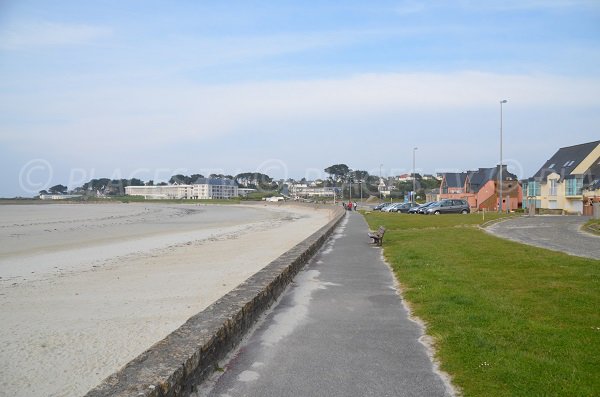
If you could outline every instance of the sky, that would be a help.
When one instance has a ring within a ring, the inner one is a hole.
[[[560,147],[600,140],[600,0],[547,0],[315,1],[187,1],[129,0],[61,1],[0,0],[0,197],[29,196],[58,183],[74,188],[96,177],[165,181],[174,174],[263,172],[275,178],[325,178],[324,168],[339,163],[377,175],[388,176],[411,172],[414,158],[417,173],[431,173],[493,167],[500,162],[500,134],[502,130],[503,161],[520,179],[532,176]]]

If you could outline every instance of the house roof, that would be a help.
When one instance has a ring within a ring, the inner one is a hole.
[[[468,175],[467,173],[443,173],[448,188],[460,188],[464,187],[466,179]]]
[[[476,171],[471,171],[469,174],[469,178],[471,190],[476,193],[490,180],[497,180],[499,171],[499,165],[492,168],[480,168]],[[516,175],[507,171],[507,165],[503,164],[502,169],[502,174],[503,180],[516,180],[518,179]]]
[[[592,142],[566,147],[560,148],[540,169],[530,180],[546,180],[548,175],[555,173],[560,175],[561,180],[568,176],[600,143],[600,140]]]

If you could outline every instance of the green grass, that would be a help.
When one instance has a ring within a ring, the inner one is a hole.
[[[481,214],[428,216],[369,213],[364,215],[373,230],[383,224],[387,229],[384,242],[384,254],[404,289],[404,296],[416,314],[428,324],[427,332],[436,339],[437,355],[443,369],[452,375],[454,384],[461,388],[466,396],[599,396],[600,389],[600,261],[574,257],[538,248],[526,246],[494,237],[475,227],[483,222]],[[491,213],[486,215],[486,220],[500,217]]]

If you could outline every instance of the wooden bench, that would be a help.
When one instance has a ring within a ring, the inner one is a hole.
[[[386,230],[384,226],[380,226],[378,230],[375,232],[369,232],[368,235],[371,239],[373,239],[372,243],[376,244],[380,246],[382,245],[383,238]]]

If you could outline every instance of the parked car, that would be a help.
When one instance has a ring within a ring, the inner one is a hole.
[[[404,213],[408,213],[409,210],[417,206],[418,206],[418,204],[410,202],[408,203],[402,203],[399,205],[395,207],[393,212]]]
[[[417,214],[419,209],[426,205],[430,204],[430,201],[429,203],[419,204],[416,206],[408,210],[408,213],[411,214]]]
[[[428,208],[437,203],[438,202],[429,202],[420,207],[417,211],[418,214],[424,214],[427,212],[425,212]]]
[[[395,212],[396,208],[403,203],[392,203],[388,205],[381,210],[383,212]]]
[[[380,211],[387,206],[391,205],[389,204],[391,203],[381,203],[379,204],[373,208],[373,211]]]
[[[470,213],[470,208],[468,202],[465,200],[450,199],[446,199],[438,202],[430,206],[425,210],[425,214],[433,214],[438,215],[444,213],[459,213],[466,214]]]

